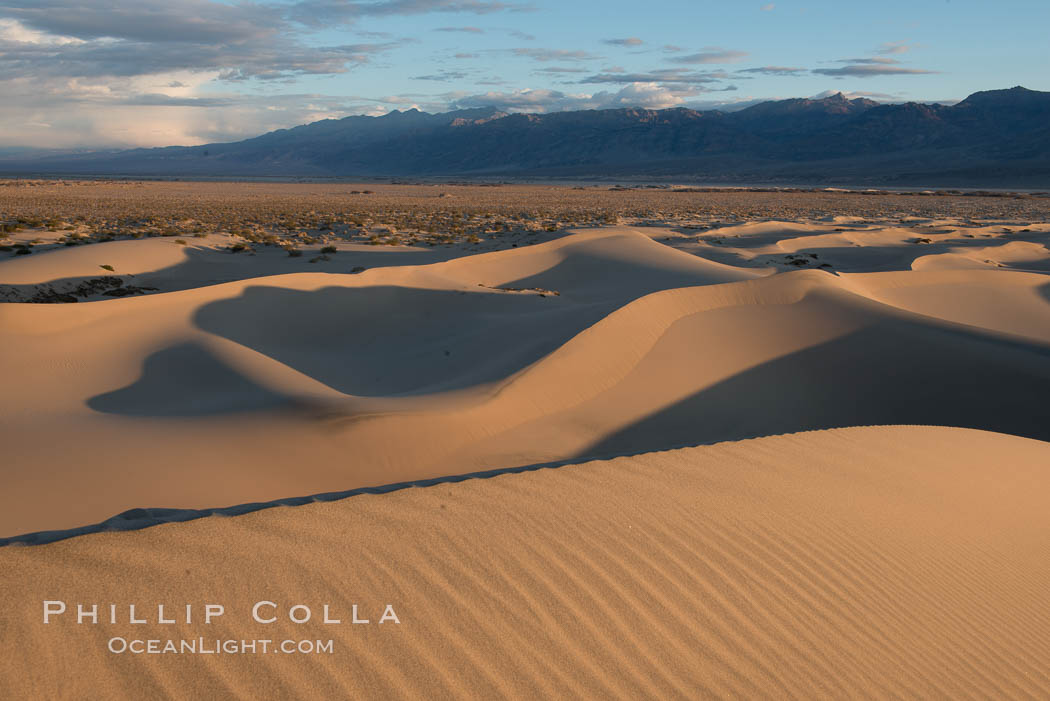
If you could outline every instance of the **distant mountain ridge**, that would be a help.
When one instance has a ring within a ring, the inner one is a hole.
[[[417,177],[458,176],[595,178],[606,177],[678,177],[712,181],[821,182],[955,184],[960,183],[1050,185],[1050,93],[1016,88],[975,93],[956,105],[915,103],[883,104],[863,98],[847,99],[841,93],[820,99],[792,99],[764,102],[736,112],[633,108],[529,114],[483,108],[431,114],[415,110],[395,111],[380,117],[355,116],[279,130],[238,142],[0,161],[0,171],[159,176]]]

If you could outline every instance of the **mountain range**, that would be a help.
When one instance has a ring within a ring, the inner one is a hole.
[[[840,93],[821,99],[792,99],[764,102],[736,112],[633,108],[529,114],[482,108],[431,114],[412,109],[378,117],[358,116],[316,122],[232,143],[0,159],[0,172],[14,173],[213,177],[418,177],[463,176],[501,178],[673,178],[712,182],[822,183],[1008,186],[1050,187],[1050,93],[1017,88],[979,92],[954,105],[916,103],[884,104],[863,98],[848,99]]]

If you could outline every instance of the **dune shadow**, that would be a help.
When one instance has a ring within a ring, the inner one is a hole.
[[[200,308],[193,319],[199,328],[253,349],[283,363],[343,393],[361,396],[391,396],[453,390],[501,380],[548,354],[619,306],[614,301],[578,305],[559,297],[498,291],[452,291],[390,286],[334,287],[310,291],[261,286],[247,288],[236,298],[215,301]]]
[[[956,329],[898,322],[881,324],[777,359],[730,377],[602,439],[575,456],[576,460],[639,453],[691,445],[837,427],[896,424],[935,425],[980,429],[1050,441],[1050,423],[1046,419],[1046,401],[1050,394],[1050,348]]]
[[[271,409],[287,405],[290,399],[255,383],[232,368],[204,347],[195,343],[183,343],[159,351],[149,356],[144,363],[141,377],[126,387],[93,397],[86,404],[93,410],[105,413],[145,417],[195,417]]]
[[[540,272],[507,283],[502,287],[537,288],[584,295],[591,293],[598,297],[616,302],[617,306],[651,293],[674,288],[735,282],[743,278],[732,270],[690,269],[690,263],[697,265],[688,258],[666,265],[588,252],[584,254],[575,254]]]
[[[1037,288],[1037,293],[1045,300],[1050,304],[1050,281]]]
[[[759,253],[749,257],[744,252],[747,248],[726,242],[723,247],[716,245],[701,250],[691,251],[694,255],[715,262],[740,268],[767,269],[775,264],[786,265],[793,259],[805,261],[801,268],[816,268],[825,263],[830,263],[833,269],[843,272],[877,272],[909,270],[915,258],[933,253],[947,252],[947,246],[909,244],[889,246],[864,246],[860,247],[840,246],[806,247],[795,252],[781,251],[773,253]]]
[[[366,251],[361,250],[343,251],[315,264],[308,262],[314,258],[309,250],[302,257],[290,258],[284,250],[276,246],[258,246],[256,253],[242,252],[234,253],[227,249],[186,247],[183,251],[185,259],[175,264],[155,270],[129,274],[118,269],[112,272],[100,268],[97,274],[52,279],[38,283],[0,283],[0,302],[73,302],[192,289],[258,277],[303,272],[350,273],[357,269],[363,269],[430,264],[448,259],[449,255],[441,249],[412,248],[407,250],[384,248]],[[99,250],[99,261],[106,262],[106,251]]]
[[[303,249],[301,257],[289,257],[287,251],[279,246],[255,244],[253,251],[233,252],[224,248],[186,248],[184,261],[174,266],[148,273],[142,273],[137,277],[164,279],[169,290],[197,287],[203,284],[215,284],[280,274],[309,272],[338,273],[350,273],[356,268],[368,269],[429,264],[447,259],[448,255],[441,249],[410,247],[370,247],[366,250],[344,250],[319,259],[319,246]],[[246,268],[252,268],[249,275],[244,274]]]

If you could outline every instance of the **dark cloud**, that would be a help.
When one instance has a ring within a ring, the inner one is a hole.
[[[449,82],[457,80],[461,80],[469,76],[467,73],[454,71],[443,71],[436,74],[417,76],[410,78],[413,80],[419,80],[445,82]]]
[[[480,28],[471,26],[465,27],[445,27],[437,28],[432,31],[454,33],[469,33],[480,34],[484,33],[484,30]]]
[[[226,107],[235,106],[242,103],[235,97],[182,97],[153,93],[145,93],[121,97],[104,99],[105,103],[111,105],[144,106],[174,106],[197,107]],[[103,101],[96,97],[87,96],[81,99],[80,102],[98,102]]]
[[[225,44],[150,43],[137,41],[87,41],[58,46],[0,40],[0,73],[23,76],[88,78],[137,76],[186,70],[195,72],[220,71],[224,79],[241,80],[252,78],[269,79],[306,74],[330,74],[346,72],[350,66],[367,63],[373,55],[395,48],[396,43],[308,47],[280,37],[275,37],[266,41]]]
[[[0,0],[0,16],[15,19],[28,27],[47,33],[87,40],[105,38],[154,43],[192,42],[198,43],[251,41],[273,36],[284,24],[281,10],[272,6],[253,4],[231,5],[205,0],[82,0],[72,3],[67,0]]]
[[[106,76],[121,77],[178,71],[217,72],[226,80],[287,78],[304,74],[339,74],[409,40],[325,46],[305,42],[297,26],[306,22],[298,13],[312,6],[321,14],[335,10],[365,14],[409,14],[430,11],[490,12],[517,6],[506,3],[475,0],[381,0],[377,2],[348,2],[344,0],[302,0],[294,6],[248,2],[233,4],[205,0],[0,0],[0,18],[43,36],[43,40],[13,40],[11,32],[0,36],[0,75],[88,78]]]
[[[516,48],[508,50],[514,55],[531,58],[537,61],[545,62],[550,61],[581,61],[598,59],[602,57],[578,50],[547,49],[539,48]]]
[[[300,29],[349,22],[362,17],[448,12],[486,13],[523,8],[521,4],[486,0],[301,0],[291,5],[251,1],[232,4],[211,0],[0,0],[0,18],[12,19],[27,28],[66,41],[37,43],[2,41],[0,48],[0,71],[32,75],[68,75],[74,77],[98,75],[124,76],[176,70],[219,71],[234,79],[345,72],[349,66],[367,62],[369,57],[406,41],[320,47],[303,41]],[[477,27],[445,28],[457,31],[481,32]]]
[[[937,71],[908,68],[900,66],[873,64],[856,64],[835,68],[825,68],[813,69],[811,73],[834,77],[855,77],[860,78],[891,75],[908,75],[933,74]]]
[[[351,23],[361,18],[372,17],[425,14],[438,12],[484,14],[510,10],[526,10],[531,8],[527,5],[497,1],[477,0],[378,0],[368,1],[342,0],[301,0],[289,8],[288,15],[291,19],[302,24],[316,27],[329,25],[333,23]]]
[[[933,74],[938,72],[903,66],[899,60],[885,56],[839,59],[831,62],[845,65],[838,68],[815,68],[810,73],[834,77],[870,77],[890,75],[910,75]],[[899,50],[890,50],[885,53],[903,53]]]
[[[854,64],[889,65],[901,63],[895,59],[882,57],[868,57],[866,58],[839,59],[835,61],[835,63]]]
[[[630,37],[626,38],[621,38],[605,39],[602,43],[613,46],[632,47],[639,46],[645,43],[642,39],[635,37]]]
[[[793,76],[805,74],[809,71],[804,68],[773,66],[766,66],[739,70],[735,73],[753,74],[757,74],[773,76]]]
[[[717,47],[710,47],[700,52],[683,56],[677,56],[670,59],[672,62],[686,64],[714,64],[733,63],[739,61],[749,55],[745,52],[732,50],[728,50]]]
[[[721,81],[730,78],[729,74],[719,71],[701,72],[675,68],[655,70],[642,73],[614,72],[603,72],[580,79],[578,82],[582,84],[590,84],[611,83],[615,84],[652,83],[686,85],[704,85]]]
[[[546,74],[569,74],[586,72],[589,69],[569,67],[546,67],[534,71],[535,73]]]

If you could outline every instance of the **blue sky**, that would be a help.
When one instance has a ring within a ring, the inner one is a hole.
[[[0,0],[0,146],[73,147],[191,144],[235,139],[315,120],[417,107],[429,111],[491,105],[508,110],[538,111],[629,106],[733,109],[765,99],[815,96],[837,91],[887,101],[951,101],[977,91],[1018,85],[1050,91],[1049,1],[1009,0],[993,3],[970,0],[884,0],[878,3],[813,0],[766,2],[697,0],[573,2],[494,0],[305,0],[261,2],[202,0]]]

